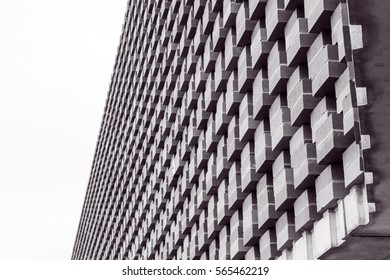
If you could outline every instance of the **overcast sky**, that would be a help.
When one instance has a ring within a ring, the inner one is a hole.
[[[70,259],[90,171],[96,142],[125,12],[127,0],[0,0],[0,259]]]

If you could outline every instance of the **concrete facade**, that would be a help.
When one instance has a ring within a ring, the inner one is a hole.
[[[77,259],[385,259],[390,257],[390,194],[387,156],[390,152],[390,133],[386,131],[390,101],[388,91],[390,47],[386,36],[390,26],[387,17],[390,6],[385,0],[371,1],[373,5],[367,5],[367,1],[317,0],[164,0],[129,1],[115,66],[72,258]]]

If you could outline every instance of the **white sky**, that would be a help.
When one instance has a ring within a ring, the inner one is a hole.
[[[70,259],[90,171],[96,142],[125,12],[127,0],[0,0],[0,259]]]

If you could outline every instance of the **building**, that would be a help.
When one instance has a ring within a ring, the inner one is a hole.
[[[388,129],[390,97],[388,88],[390,55],[389,42],[388,1],[330,0],[147,0],[129,2],[115,66],[72,258],[77,259],[383,259],[390,257],[390,206],[389,169],[390,133]]]

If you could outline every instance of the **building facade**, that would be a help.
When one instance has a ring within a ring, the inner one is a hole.
[[[386,154],[390,153],[390,138],[386,130],[390,101],[385,81],[389,78],[388,67],[384,66],[390,57],[385,34],[389,28],[386,12],[390,6],[385,0],[369,1],[349,0],[145,0],[129,1],[121,38],[73,253],[72,259],[382,259],[390,257],[390,189],[386,187],[388,182]]]

